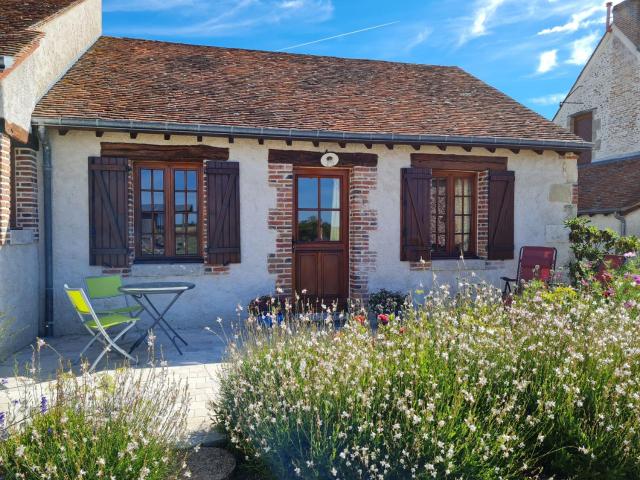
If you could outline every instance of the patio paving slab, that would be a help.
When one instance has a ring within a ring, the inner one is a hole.
[[[179,354],[168,339],[161,333],[155,337],[155,358],[165,362],[170,373],[188,382],[190,402],[187,426],[189,444],[204,444],[210,446],[218,446],[226,441],[223,436],[211,430],[211,422],[208,404],[214,397],[218,391],[220,371],[222,367],[226,349],[226,342],[214,333],[203,328],[179,331],[189,345],[183,348],[183,355]],[[74,373],[79,374],[82,368],[77,355],[91,338],[86,335],[72,335],[46,339],[46,345],[40,349],[39,358],[40,371],[38,388],[46,389],[61,364],[68,370],[70,365]],[[19,351],[0,364],[0,378],[6,379],[4,386],[0,386],[0,411],[6,410],[9,402],[18,395],[17,386],[27,380],[25,373],[25,365],[32,362],[34,356],[35,344]],[[150,356],[146,345],[142,344],[132,354],[138,358],[138,364],[134,368],[150,368]],[[115,354],[109,354],[109,358],[98,365],[97,371],[110,371],[122,365],[121,357]],[[95,343],[85,355],[90,362],[101,352],[101,345]],[[118,343],[128,350],[138,337],[134,333]],[[16,376],[16,366],[20,367]]]

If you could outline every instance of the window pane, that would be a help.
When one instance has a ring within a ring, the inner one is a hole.
[[[191,192],[187,193],[187,206],[186,210],[190,212],[197,212],[197,194],[194,192]]]
[[[152,238],[150,235],[145,235],[141,237],[141,250],[143,255],[153,255]]]
[[[147,169],[141,169],[140,172],[140,183],[141,189],[150,189],[151,187],[151,170]]]
[[[322,240],[336,241],[340,240],[340,211],[321,211],[322,231]]]
[[[141,192],[141,211],[152,211],[151,192],[143,192],[145,191]]]
[[[154,192],[153,198],[154,206],[154,211],[163,211],[164,209],[164,193],[162,192]]]
[[[175,190],[184,190],[185,188],[185,171],[183,170],[176,170],[174,173],[174,178]]]
[[[185,232],[185,226],[183,220],[183,215],[181,214],[176,214],[175,217],[175,231],[177,235],[180,234],[184,234]]]
[[[318,234],[318,223],[317,212],[300,211],[298,214],[298,241],[303,242],[316,241]]]
[[[185,255],[186,253],[186,244],[184,238],[184,236],[176,236],[176,255]]]
[[[163,234],[164,232],[164,216],[162,215],[155,215],[155,226],[154,224],[156,234]]]
[[[298,177],[298,208],[317,208],[318,194],[318,178],[312,178]]]
[[[176,213],[178,214],[175,214],[175,226],[177,227],[184,224],[184,215],[180,213]]]
[[[188,236],[187,239],[187,254],[192,255],[196,255],[198,252],[198,238],[195,236]]]
[[[321,178],[320,181],[321,203],[321,208],[340,209],[340,178]]]
[[[164,172],[165,171],[156,169],[154,170],[153,171],[153,188],[156,190],[163,189],[164,187],[163,182]]]
[[[176,212],[177,211],[184,212],[186,209],[186,204],[185,193],[183,192],[175,192],[174,207]]]
[[[152,232],[153,223],[152,214],[146,213],[142,213],[141,216],[141,232],[143,235],[146,234],[151,234]]]
[[[187,170],[187,189],[192,190],[197,190],[197,172],[193,170],[189,170],[188,172]]]

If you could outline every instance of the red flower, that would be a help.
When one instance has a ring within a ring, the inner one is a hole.
[[[401,327],[399,331],[400,334],[404,334],[405,332],[405,328],[403,327]]]
[[[614,289],[612,288],[610,288],[604,292],[604,296],[607,298],[608,298],[614,295],[615,293]]]
[[[378,321],[383,325],[387,325],[389,322],[389,315],[385,314],[379,314],[378,317]]]
[[[367,318],[363,315],[361,314],[355,316],[355,320],[362,325],[365,325],[366,319]]]

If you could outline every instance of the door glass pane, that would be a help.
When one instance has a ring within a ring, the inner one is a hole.
[[[183,236],[176,236],[176,241],[175,239],[176,245],[176,255],[185,255],[186,253],[186,248],[185,237]]]
[[[298,177],[298,208],[318,208],[318,178],[312,178]]]
[[[298,211],[298,241],[303,242],[308,242],[317,240],[318,232],[318,220],[316,211]]]
[[[152,211],[151,192],[148,192],[144,191],[142,192],[141,193],[141,210],[144,211]]]
[[[182,214],[176,214],[175,217],[175,231],[177,235],[185,233],[185,231],[184,218]]]
[[[194,192],[188,192],[187,195],[187,200],[186,211],[191,212],[197,212],[197,194]]]
[[[151,189],[151,170],[147,169],[141,169],[140,172],[140,183],[141,189]]]
[[[340,241],[340,211],[321,211],[322,233],[322,240],[335,241]]]
[[[185,171],[181,170],[176,170],[174,174],[174,178],[175,190],[184,190],[185,188]]]
[[[197,172],[192,170],[188,170],[190,171],[187,171],[187,189],[190,190],[197,190]]]
[[[194,233],[196,232],[195,226],[196,228],[197,224],[197,214],[189,214],[187,220],[188,222],[189,232]]]
[[[153,171],[153,188],[156,190],[162,189],[164,188],[163,181],[164,172],[165,171],[156,169],[154,170]]]
[[[321,178],[320,181],[321,203],[321,208],[328,209],[340,209],[340,178]]]
[[[154,211],[163,211],[164,209],[164,193],[162,192],[156,192],[158,191],[154,192],[153,200],[154,204]]]
[[[187,251],[187,254],[192,255],[196,255],[198,252],[198,241],[197,236],[192,235],[187,237],[187,243],[186,247]]]

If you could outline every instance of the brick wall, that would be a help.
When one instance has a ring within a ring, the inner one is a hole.
[[[369,292],[369,273],[376,270],[377,253],[370,248],[370,233],[377,229],[377,211],[371,207],[369,201],[369,194],[376,188],[377,178],[377,167],[354,166],[351,170],[350,175],[349,208],[349,237],[350,243],[349,260],[350,266],[349,270],[350,292],[350,298],[366,300]]]
[[[10,139],[6,134],[0,132],[0,246],[7,244],[10,240],[11,192],[11,169],[10,150],[11,146]]]
[[[292,278],[293,253],[292,249],[293,219],[292,215],[293,207],[293,166],[289,164],[268,164],[268,182],[270,186],[276,189],[276,207],[269,210],[268,221],[268,228],[276,232],[275,252],[269,254],[267,261],[268,273],[276,275],[276,287],[281,288],[284,295],[292,295],[293,291]]]
[[[488,240],[489,210],[488,206],[489,198],[489,171],[485,171],[478,174],[477,186],[478,190],[477,201],[477,241],[476,252],[478,257],[486,259],[488,256]]]
[[[33,231],[33,238],[36,242],[39,237],[38,185],[37,156],[37,151],[30,148],[17,148],[15,152],[15,168],[14,177],[16,198],[14,199],[16,206],[16,227],[22,229],[29,229]]]

